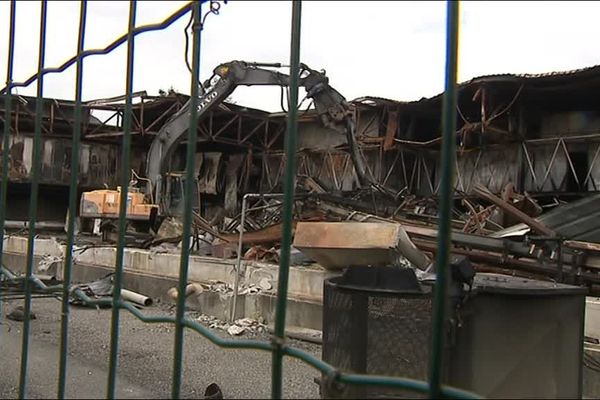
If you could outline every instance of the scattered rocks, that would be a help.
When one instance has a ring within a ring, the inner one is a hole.
[[[245,327],[241,327],[237,325],[231,325],[227,330],[228,334],[233,335],[231,336],[236,336],[241,334],[245,331]]]
[[[227,283],[219,281],[211,281],[209,282],[201,283],[201,287],[202,286],[204,290],[220,293],[228,293],[233,292],[233,286]]]
[[[239,294],[243,295],[250,294],[256,294],[260,292],[261,288],[257,286],[253,285],[248,285],[247,287],[242,287],[240,292],[239,290]]]
[[[256,294],[264,290],[268,290],[272,289],[272,285],[269,279],[263,278],[257,285],[255,284],[241,283],[238,288],[238,294],[244,295],[249,294],[251,295]],[[200,284],[204,290],[225,294],[233,294],[234,289],[232,285],[224,282],[218,281],[211,281]]]
[[[253,335],[267,331],[267,327],[263,322],[248,318],[236,319],[233,324],[220,320],[216,317],[203,314],[196,319],[201,323],[212,329],[216,329],[225,331],[232,336],[238,336],[246,333]]]
[[[59,266],[58,268],[59,263],[63,262],[63,258],[58,256],[54,256],[47,254],[42,257],[42,258],[39,262],[37,268],[37,272],[51,272],[55,274],[58,272]]]

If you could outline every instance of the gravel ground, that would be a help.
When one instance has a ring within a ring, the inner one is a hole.
[[[185,398],[202,398],[206,387],[213,381],[220,386],[225,398],[266,398],[270,397],[271,353],[250,350],[227,350],[219,348],[195,332],[186,330],[184,344],[184,369],[181,396]],[[117,398],[170,398],[174,342],[174,326],[169,324],[145,324],[126,311],[121,311],[119,350],[120,354]],[[111,310],[72,307],[69,334],[69,359],[67,396],[73,398],[105,398],[106,388],[110,342]],[[56,388],[60,334],[60,302],[55,299],[33,299],[33,310],[38,317],[31,324],[31,337],[28,394],[29,398],[56,398]],[[3,359],[0,377],[0,398],[16,398],[19,373],[22,323],[2,318],[1,322],[0,351]],[[286,357],[284,363],[284,398],[319,398],[318,388],[313,379],[320,375],[318,371],[300,361]],[[300,341],[291,341],[292,345],[320,357],[320,346]],[[149,315],[173,314],[175,310],[160,306],[152,306],[143,311]],[[22,301],[3,302],[3,313],[9,312]],[[251,337],[268,341],[267,334],[257,334]],[[212,330],[218,335],[231,338],[226,332]],[[239,338],[248,338],[245,334]]]

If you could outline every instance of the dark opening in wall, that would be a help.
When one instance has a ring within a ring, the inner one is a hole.
[[[525,116],[526,122],[526,133],[528,139],[532,139],[539,138],[542,124],[542,117],[540,113],[536,110],[529,110]]]
[[[570,166],[568,166],[568,169],[566,185],[566,192],[577,192],[581,190],[585,190],[584,182],[586,178],[589,166],[588,165],[588,156],[587,152],[580,151],[578,152],[569,152],[569,156],[571,160],[575,176],[574,176]],[[577,179],[574,179],[576,175]]]
[[[40,184],[39,193],[37,215],[37,221],[65,222],[69,202],[69,187],[62,185],[44,185]],[[9,183],[7,194],[6,219],[13,221],[27,221],[29,218],[29,211],[31,183]]]

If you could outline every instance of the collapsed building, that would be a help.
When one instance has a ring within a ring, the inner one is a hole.
[[[458,86],[458,120],[454,218],[455,242],[463,252],[488,265],[523,269],[536,273],[549,274],[546,262],[557,264],[556,253],[566,239],[577,254],[568,256],[574,272],[576,263],[590,275],[600,236],[592,205],[600,177],[597,161],[600,150],[600,106],[593,95],[600,84],[600,66],[573,71],[534,75],[494,75],[475,78]],[[315,109],[299,113],[297,188],[299,192],[316,194],[322,207],[317,211],[297,210],[298,219],[320,220],[356,218],[357,211],[367,218],[382,218],[402,222],[417,246],[427,252],[435,252],[436,200],[439,186],[442,94],[409,103],[374,97],[361,97],[350,102],[358,148],[373,185],[361,185],[344,134],[323,126]],[[198,124],[196,210],[206,229],[230,242],[237,240],[243,194],[280,194],[285,163],[284,144],[286,113],[270,113],[225,102],[212,109]],[[78,175],[80,191],[118,186],[123,173],[132,174],[121,169],[121,144],[124,110],[123,97],[85,102]],[[67,212],[74,103],[62,100],[44,99],[40,185],[45,201],[40,204],[39,228],[62,228]],[[21,225],[27,218],[27,200],[31,175],[35,98],[14,95],[9,155],[8,228]],[[152,97],[143,92],[134,93],[131,166],[135,176],[143,180],[149,146],[161,128],[189,100],[187,96],[171,92]],[[545,261],[506,260],[506,251],[528,254],[526,243],[520,251],[502,237],[524,235],[546,216],[547,233],[554,229],[561,240],[543,240],[549,258]],[[280,231],[274,229],[280,218],[273,202],[257,199],[264,206],[259,216],[249,216],[244,222],[244,231],[271,229],[254,240],[248,235],[244,245],[267,244],[276,246]],[[185,162],[185,142],[171,158],[168,169],[176,185],[181,184]],[[181,192],[174,187],[166,192],[172,204],[183,206]],[[571,211],[562,218],[551,214],[553,208],[571,206]],[[213,248],[208,254],[223,256],[237,252],[234,245],[229,253]],[[592,199],[578,207],[577,199]]]

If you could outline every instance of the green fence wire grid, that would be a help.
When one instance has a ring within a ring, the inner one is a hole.
[[[437,263],[429,382],[396,377],[350,374],[341,371],[304,351],[288,346],[285,341],[285,330],[294,190],[296,139],[298,126],[298,81],[300,70],[300,35],[302,3],[295,0],[290,2],[292,9],[290,55],[290,102],[285,140],[286,163],[284,181],[282,253],[279,268],[275,328],[271,341],[223,339],[199,323],[185,317],[185,292],[188,275],[192,221],[192,195],[185,198],[176,316],[147,316],[121,297],[125,240],[126,209],[129,180],[126,174],[121,175],[121,195],[118,224],[119,228],[112,300],[91,299],[80,290],[72,290],[71,284],[75,225],[75,218],[67,218],[67,240],[62,285],[47,286],[33,275],[33,264],[41,162],[42,125],[44,85],[44,76],[51,73],[61,73],[74,64],[76,69],[71,171],[78,171],[82,117],[83,61],[87,56],[108,54],[123,44],[127,43],[126,86],[122,144],[122,171],[129,171],[130,162],[135,38],[140,33],[163,30],[190,12],[193,19],[192,57],[190,91],[190,126],[197,126],[201,45],[201,35],[204,23],[201,6],[209,1],[191,1],[160,23],[136,27],[136,0],[130,0],[127,33],[102,49],[85,50],[87,0],[80,1],[80,14],[76,55],[58,67],[45,67],[47,0],[41,1],[37,73],[22,82],[13,82],[17,1],[11,0],[10,7],[6,85],[2,90],[5,104],[2,156],[2,179],[0,189],[0,274],[4,279],[23,282],[25,295],[19,386],[19,398],[27,398],[31,303],[33,290],[62,295],[62,309],[59,368],[57,380],[57,398],[65,398],[68,354],[69,312],[69,297],[76,296],[88,305],[108,305],[112,306],[109,369],[106,398],[115,398],[118,370],[120,310],[126,310],[145,323],[171,323],[175,325],[174,359],[171,396],[176,399],[181,396],[184,329],[191,329],[221,348],[262,350],[272,352],[272,371],[271,398],[283,397],[282,378],[283,356],[298,358],[326,375],[325,384],[369,385],[391,387],[429,394],[430,398],[479,398],[473,393],[441,385],[442,350],[444,341],[446,282],[450,242],[450,206],[452,199],[452,182],[454,174],[456,107],[456,81],[459,5],[457,1],[447,1],[447,21],[445,87],[443,113],[442,180],[441,184],[439,249]],[[2,266],[7,197],[12,94],[12,89],[29,86],[33,81],[37,83],[27,254],[25,278],[19,278]],[[193,193],[197,129],[188,129],[187,144],[185,193]],[[73,172],[70,179],[68,216],[76,216],[78,175]]]

